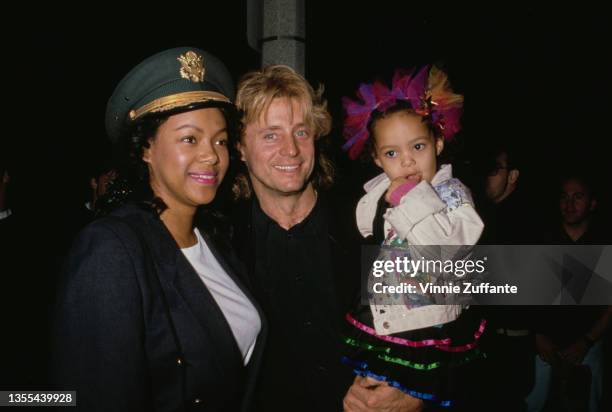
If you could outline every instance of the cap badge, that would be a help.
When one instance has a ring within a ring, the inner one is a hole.
[[[178,57],[177,59],[181,64],[180,74],[182,78],[195,82],[203,82],[205,73],[204,65],[202,56],[192,51],[189,51],[184,54]]]

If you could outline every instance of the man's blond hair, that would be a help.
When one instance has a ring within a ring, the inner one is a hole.
[[[236,99],[236,105],[240,113],[239,130],[239,138],[242,142],[247,125],[258,121],[267,111],[274,98],[286,98],[295,99],[301,103],[304,111],[304,119],[309,126],[316,140],[329,134],[332,124],[331,116],[327,109],[327,101],[322,97],[324,89],[322,85],[315,91],[305,78],[288,66],[280,65],[273,65],[245,74],[239,81]],[[312,178],[315,188],[327,189],[333,182],[333,166],[330,160],[317,150],[318,154]],[[238,173],[232,190],[237,198],[250,198],[252,191],[248,177],[243,173]]]

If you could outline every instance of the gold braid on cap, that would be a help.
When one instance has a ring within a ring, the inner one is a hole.
[[[190,91],[162,97],[151,102],[137,109],[129,111],[129,118],[133,121],[146,114],[163,112],[177,108],[187,106],[194,103],[210,101],[215,101],[231,103],[229,99],[221,93],[210,91]],[[188,51],[177,58],[181,65],[179,72],[181,77],[196,83],[200,83],[204,81],[205,70],[202,56],[193,51]]]
[[[220,93],[212,91],[190,91],[163,97],[155,100],[135,110],[131,110],[129,114],[130,120],[134,121],[144,115],[150,113],[158,113],[168,111],[177,108],[187,106],[194,103],[210,101],[217,101],[231,104],[231,101],[227,97]]]

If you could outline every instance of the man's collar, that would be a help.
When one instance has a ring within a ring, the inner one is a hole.
[[[322,202],[324,202],[318,194],[314,206],[304,218],[298,223],[293,226],[288,230],[281,227],[278,222],[267,214],[261,207],[258,197],[253,195],[252,202],[252,210],[253,216],[252,220],[254,225],[261,227],[261,225],[273,225],[286,231],[296,230],[301,227],[320,211]]]

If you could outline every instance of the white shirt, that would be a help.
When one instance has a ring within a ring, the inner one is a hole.
[[[220,265],[210,250],[197,228],[194,231],[199,242],[195,245],[181,250],[195,270],[221,309],[230,326],[235,339],[242,354],[245,366],[249,360],[256,342],[257,336],[261,328],[261,321],[256,309],[251,302]]]

